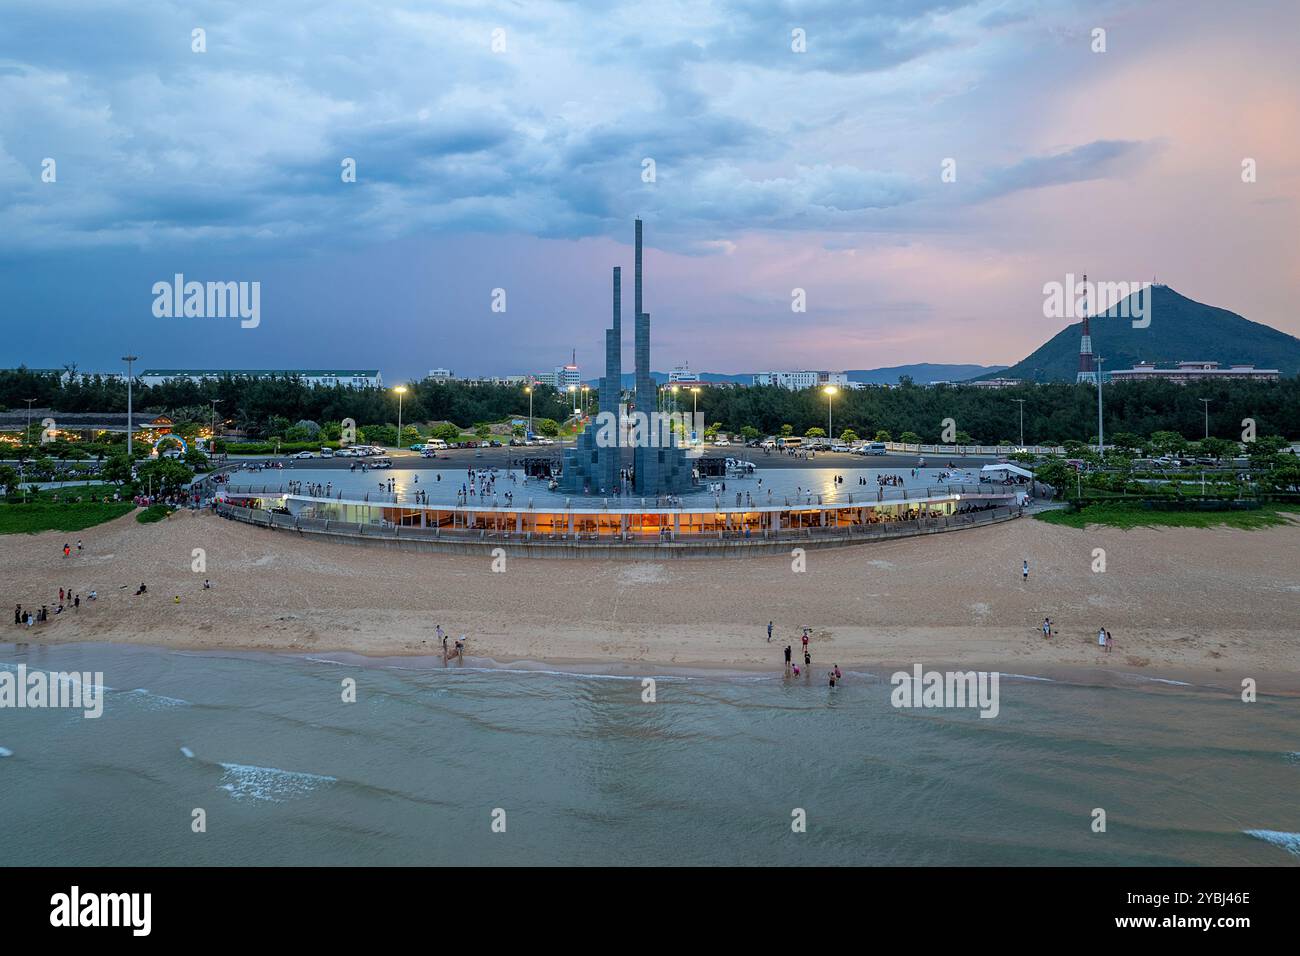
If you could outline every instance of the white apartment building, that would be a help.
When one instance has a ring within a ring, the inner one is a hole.
[[[845,388],[852,387],[845,372],[802,370],[800,371],[772,371],[755,373],[753,377],[753,385],[773,385],[792,390],[798,390],[822,387],[829,385]]]

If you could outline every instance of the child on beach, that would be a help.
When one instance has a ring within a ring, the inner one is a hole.
[[[1049,618],[1045,617],[1042,627],[1045,639],[1050,639],[1052,626]]]
[[[1022,563],[1022,581],[1027,581],[1029,570],[1027,560],[1023,560]]]

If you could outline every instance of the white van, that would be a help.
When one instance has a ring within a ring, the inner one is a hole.
[[[884,442],[877,442],[873,441],[868,443],[864,447],[863,454],[870,455],[884,455],[888,452]]]
[[[448,446],[445,440],[439,439],[431,439],[425,443],[424,450],[446,450]]]
[[[328,447],[322,446],[320,450],[320,458],[330,458],[334,457],[334,451]]]

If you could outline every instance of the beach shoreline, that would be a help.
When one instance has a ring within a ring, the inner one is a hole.
[[[498,667],[604,670],[638,676],[692,672],[782,677],[782,649],[789,642],[801,664],[800,629],[810,626],[814,682],[831,666],[880,674],[913,667],[977,669],[1090,683],[1166,680],[1229,688],[1253,677],[1264,693],[1300,690],[1300,636],[1294,627],[1300,586],[1300,529],[1069,529],[1026,520],[944,536],[897,540],[809,554],[802,573],[784,556],[690,562],[509,560],[505,573],[492,572],[490,560],[452,555],[399,555],[255,528],[203,514],[180,512],[160,524],[141,525],[130,515],[78,534],[54,532],[0,538],[0,578],[8,606],[53,604],[62,585],[82,595],[83,605],[30,628],[11,625],[0,641],[37,645],[114,643],[188,651],[281,653],[440,660],[436,624],[454,641],[468,634],[466,657]],[[1115,634],[1115,649],[1107,655],[1095,645],[1099,625]],[[61,545],[81,537],[86,550],[65,560]],[[1106,550],[1110,571],[1093,572],[1094,549]],[[1045,640],[1038,625],[1049,615],[1059,631]],[[1020,578],[1021,560],[1031,561],[1030,580]],[[772,642],[766,640],[766,621],[775,621]],[[133,594],[143,580],[150,593]]]

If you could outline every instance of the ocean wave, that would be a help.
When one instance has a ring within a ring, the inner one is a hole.
[[[146,699],[151,707],[156,709],[185,706],[190,706],[190,701],[152,693],[144,688],[137,688],[126,693],[134,695],[142,699]]]
[[[1001,676],[1005,678],[1044,682],[1058,682],[1054,679],[1032,675],[1026,675],[1006,672],[1002,672]]]
[[[14,752],[4,747],[0,746],[0,758],[10,757]]]
[[[189,759],[194,759],[194,753],[189,747],[185,746],[181,746],[180,751],[182,755]]]
[[[1160,683],[1163,684],[1188,687],[1195,686],[1191,683],[1177,680],[1161,678],[1129,673],[1121,673],[1121,677],[1136,681]]]
[[[219,765],[225,770],[219,787],[225,790],[235,799],[246,799],[270,802],[283,802],[289,799],[306,796],[323,786],[335,783],[337,778],[330,776],[311,773],[290,771],[274,768],[223,762]]]
[[[1300,856],[1300,833],[1258,829],[1241,831],[1245,834],[1275,845],[1296,856]]]

